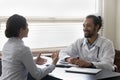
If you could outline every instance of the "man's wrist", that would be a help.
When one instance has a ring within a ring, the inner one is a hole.
[[[93,63],[92,64],[91,62],[89,67],[94,68],[96,68]]]

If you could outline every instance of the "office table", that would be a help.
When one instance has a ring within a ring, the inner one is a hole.
[[[102,70],[102,71],[96,74],[91,74],[79,73],[75,73],[65,72],[66,68],[64,68],[56,67],[54,71],[48,75],[64,80],[120,80],[120,73],[110,71],[106,70]]]
[[[66,72],[65,70],[69,68],[66,67],[56,67],[54,71],[48,75],[61,79],[62,80],[120,80],[120,73],[115,72],[107,70],[103,70],[96,74],[92,74],[78,73],[74,73]],[[50,64],[52,62],[51,58],[47,57],[42,57],[45,58],[48,60],[46,64],[45,65],[43,65],[43,67],[47,64]],[[40,67],[42,68],[42,66],[37,66]]]

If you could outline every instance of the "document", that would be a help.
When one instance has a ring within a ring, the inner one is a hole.
[[[96,74],[100,72],[102,69],[91,68],[87,68],[75,67],[71,67],[65,70],[67,72],[80,73],[92,74]]]
[[[59,61],[58,62],[56,65],[56,67],[64,67],[68,68],[73,67],[77,67],[78,65],[67,63],[69,62]]]

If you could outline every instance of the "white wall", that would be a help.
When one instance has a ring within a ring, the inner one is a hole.
[[[113,43],[115,47],[115,49],[116,49],[120,50],[120,30],[119,32],[120,28],[120,0],[104,0],[104,7],[103,11],[104,15],[103,13],[104,20],[103,25],[104,23],[103,29],[104,27],[103,34],[104,36],[108,38],[112,41],[113,41]]]
[[[115,49],[116,49],[120,50],[120,0],[104,0],[104,10],[103,11],[104,15],[103,13],[104,21],[104,31],[103,32],[104,36],[108,38],[113,41],[113,43],[115,47]]]
[[[116,14],[116,30],[115,37],[116,35],[115,45],[116,49],[119,49],[120,51],[120,0],[118,0],[116,1],[117,5],[116,11],[117,9]]]
[[[112,41],[113,41],[115,47],[115,41],[116,43],[115,39],[116,25],[116,0],[104,0],[104,4],[103,15],[104,19],[102,20],[104,20],[103,24],[104,26],[103,27],[104,31],[103,29],[103,35],[108,38]]]

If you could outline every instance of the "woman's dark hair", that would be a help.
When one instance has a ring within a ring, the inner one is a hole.
[[[17,14],[13,14],[15,15],[10,16],[7,21],[6,26],[5,35],[7,38],[14,37],[18,37],[20,32],[21,27],[22,29],[26,29],[27,25],[26,19],[22,16]]]
[[[87,19],[88,18],[92,18],[95,26],[98,25],[99,25],[99,29],[98,30],[101,28],[102,24],[102,20],[101,16],[89,15],[85,18]]]

